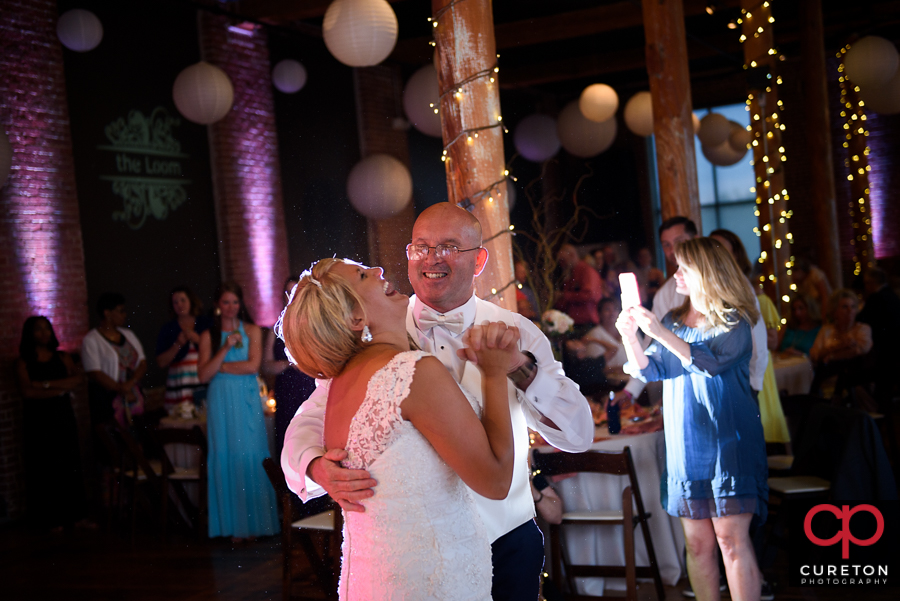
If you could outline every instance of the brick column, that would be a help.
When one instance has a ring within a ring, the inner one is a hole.
[[[228,27],[234,23],[228,18],[199,11],[201,50],[204,60],[221,68],[227,73],[234,87],[234,106],[225,118],[209,127],[210,153],[220,245],[221,272],[223,279],[236,281],[242,286],[246,302],[257,324],[272,326],[283,308],[282,286],[289,273],[289,268],[270,66],[266,31],[262,28],[248,30]]]
[[[12,170],[0,193],[0,281],[5,282],[0,297],[0,519],[22,514],[24,489],[21,441],[21,399],[13,369],[23,322],[28,315],[43,314],[51,320],[64,350],[78,349],[88,326],[84,258],[73,164],[62,49],[56,35],[57,7],[55,0],[0,0],[0,109],[0,126],[8,135],[13,151]],[[79,396],[74,406],[82,426],[87,422],[85,398]]]
[[[380,65],[374,67],[354,69],[354,81],[360,149],[363,158],[373,154],[387,154],[397,159],[409,168],[409,154],[406,130],[393,128],[394,119],[403,117],[401,103],[403,82],[398,66]],[[404,210],[392,218],[379,220],[368,219],[369,264],[383,267],[386,279],[392,282],[402,293],[411,294],[412,289],[408,279],[405,246],[410,243],[415,215],[412,201]]]

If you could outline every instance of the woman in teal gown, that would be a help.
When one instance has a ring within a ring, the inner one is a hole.
[[[749,535],[749,525],[754,514],[765,520],[768,493],[765,445],[758,404],[749,383],[749,364],[752,351],[751,326],[760,318],[752,288],[729,253],[711,238],[696,238],[679,244],[675,253],[679,268],[674,277],[677,291],[689,297],[685,304],[666,315],[661,324],[652,313],[639,306],[623,311],[617,323],[630,361],[625,370],[646,381],[664,380],[663,405],[666,447],[666,468],[661,485],[662,505],[669,514],[680,517],[684,527],[690,583],[698,599],[717,599],[720,594],[716,544],[721,548],[732,598],[746,600],[761,599],[761,577]],[[654,340],[645,353],[636,337],[638,327]]]
[[[278,524],[275,494],[261,463],[269,456],[266,429],[256,376],[261,360],[261,333],[259,327],[253,324],[244,306],[241,288],[234,283],[222,283],[216,295],[217,316],[212,327],[201,333],[198,374],[201,382],[209,382],[207,397],[209,537],[228,536],[234,542],[259,536],[272,535],[278,531]]]

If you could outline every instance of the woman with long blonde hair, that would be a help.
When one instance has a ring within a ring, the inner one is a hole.
[[[425,599],[491,601],[491,546],[485,526],[465,485],[487,498],[505,499],[513,476],[514,449],[506,377],[518,339],[518,329],[501,323],[473,326],[463,334],[465,343],[476,356],[484,393],[483,407],[464,392],[438,358],[411,348],[406,326],[408,298],[383,279],[383,270],[340,259],[322,259],[303,274],[276,328],[297,367],[312,377],[329,378],[324,426],[324,448],[346,450],[345,468],[367,471],[378,483],[375,495],[363,501],[365,512],[345,511],[339,598],[343,601]]]
[[[666,445],[666,467],[661,488],[663,505],[669,514],[680,517],[684,528],[690,581],[697,599],[716,600],[720,597],[716,544],[721,549],[732,599],[743,601],[760,600],[761,576],[748,532],[754,513],[764,520],[768,495],[765,445],[758,407],[749,383],[749,364],[752,352],[751,327],[761,318],[755,307],[753,290],[730,254],[720,244],[708,238],[697,238],[680,243],[675,252],[679,268],[674,277],[678,292],[689,297],[686,302],[659,321],[652,312],[637,306],[622,312],[617,323],[630,362],[626,370],[645,381],[664,380],[663,405]],[[644,352],[636,335],[639,328],[655,342]]]

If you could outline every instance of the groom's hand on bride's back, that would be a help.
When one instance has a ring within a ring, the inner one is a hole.
[[[345,511],[352,511],[365,512],[365,507],[359,502],[374,495],[373,487],[377,484],[376,480],[372,479],[366,470],[346,469],[341,466],[340,462],[347,458],[347,452],[342,449],[332,449],[327,451],[325,455],[317,458],[310,462],[307,471],[308,476],[325,490],[333,500],[339,504]]]

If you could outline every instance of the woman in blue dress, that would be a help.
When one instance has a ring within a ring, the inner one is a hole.
[[[710,238],[697,238],[680,244],[675,253],[679,268],[674,277],[678,292],[689,297],[683,306],[668,313],[661,324],[651,312],[639,306],[623,311],[617,323],[626,347],[632,374],[646,381],[664,380],[663,407],[666,447],[666,468],[661,485],[662,504],[668,513],[681,518],[685,534],[689,579],[698,600],[719,600],[719,574],[716,549],[717,540],[722,553],[732,599],[759,600],[761,591],[761,576],[748,532],[754,514],[765,520],[768,492],[765,447],[759,409],[749,383],[749,363],[752,351],[751,326],[760,318],[751,287],[728,252]],[[636,336],[638,327],[655,341],[644,353]]]
[[[198,375],[201,382],[209,382],[207,397],[209,537],[231,536],[232,542],[277,533],[278,525],[275,494],[261,464],[269,454],[265,424],[256,376],[261,362],[261,329],[253,323],[244,305],[241,288],[235,283],[222,283],[216,294],[217,315],[211,328],[201,333],[200,338]]]

